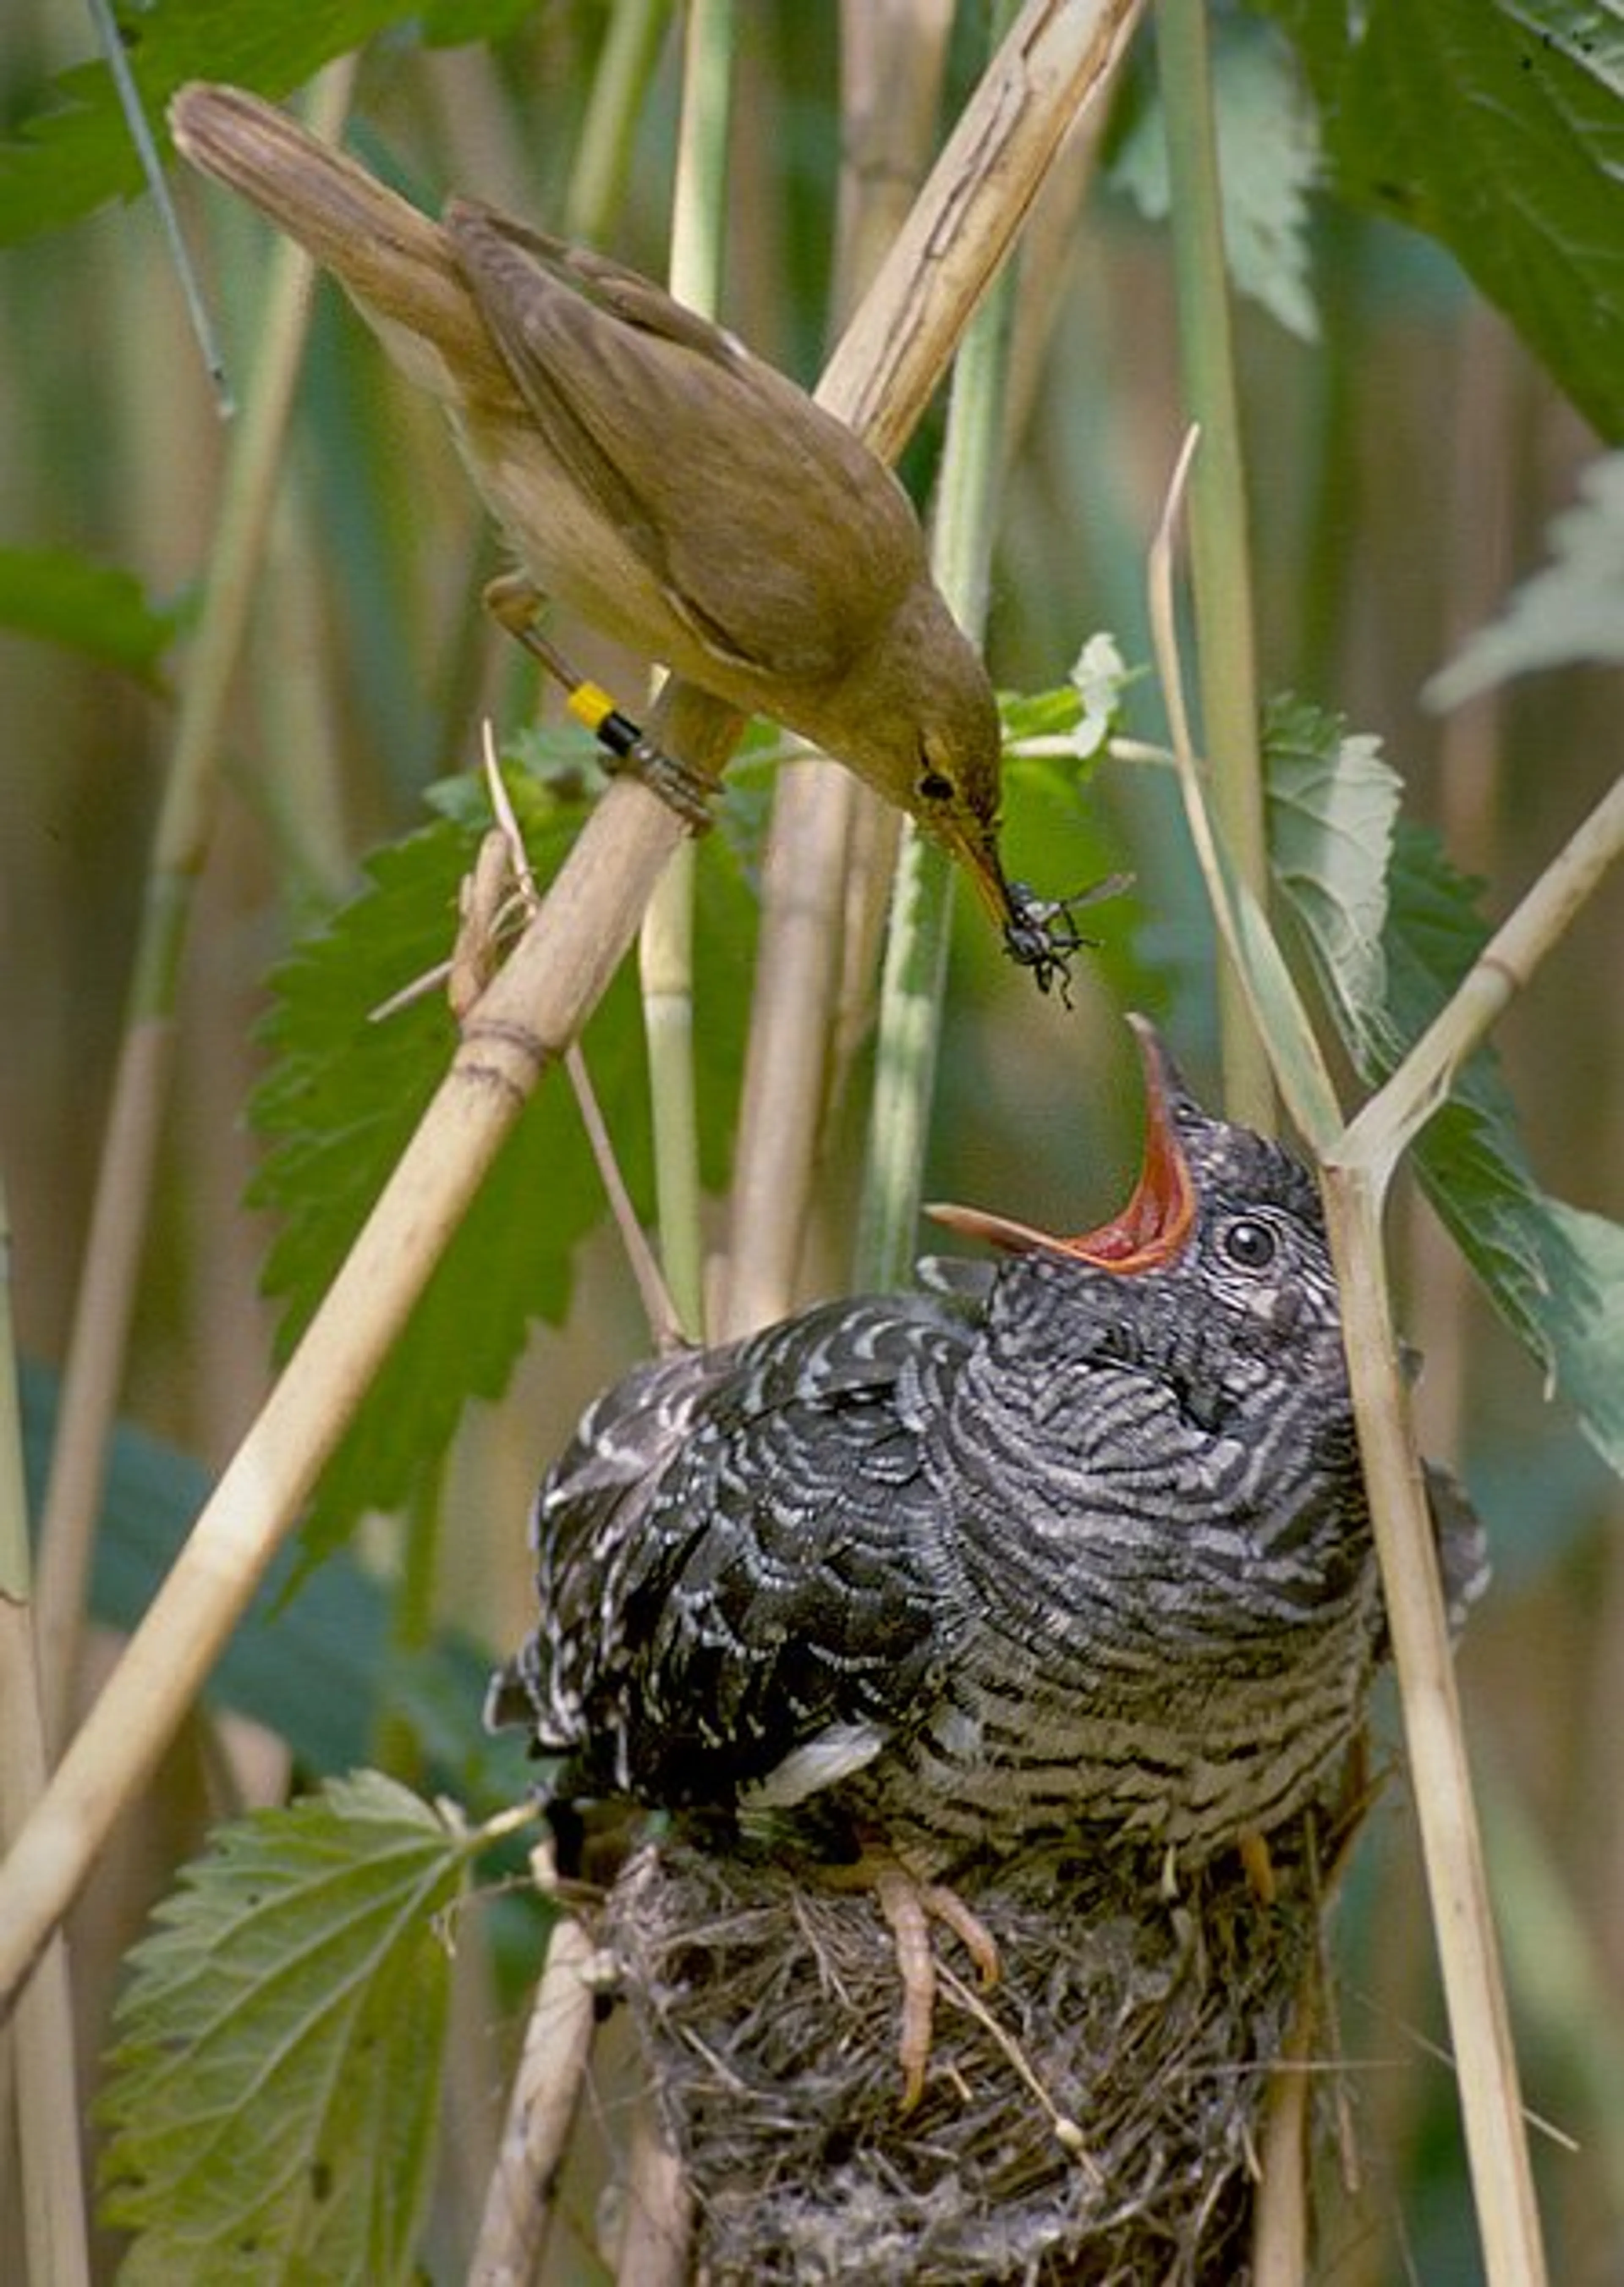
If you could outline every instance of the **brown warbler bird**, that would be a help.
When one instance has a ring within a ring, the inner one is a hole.
[[[1005,878],[997,847],[1002,739],[986,673],[930,577],[921,526],[901,487],[853,431],[741,344],[637,273],[466,201],[452,200],[437,225],[274,108],[234,88],[193,84],[175,96],[169,116],[180,152],[250,200],[335,274],[400,368],[443,404],[475,483],[516,550],[524,581],[498,582],[497,614],[519,634],[546,596],[568,605],[607,634],[744,713],[770,716],[844,764],[952,851],[1003,931],[1008,949],[1047,985],[1081,940],[1053,930],[1057,912]],[[703,823],[709,781],[679,772],[654,783],[694,823]]]

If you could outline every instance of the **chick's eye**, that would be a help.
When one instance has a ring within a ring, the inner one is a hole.
[[[1226,1225],[1219,1236],[1220,1249],[1226,1260],[1237,1268],[1252,1273],[1264,1269],[1273,1262],[1278,1252],[1278,1237],[1270,1225],[1253,1217],[1240,1217]]]

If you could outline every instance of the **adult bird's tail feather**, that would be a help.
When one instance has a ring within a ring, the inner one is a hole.
[[[176,147],[192,162],[242,194],[335,274],[412,379],[450,402],[483,382],[494,398],[513,399],[513,384],[463,279],[447,231],[340,152],[315,138],[281,111],[240,90],[194,82],[178,91],[169,109]],[[458,377],[455,389],[440,360]]]

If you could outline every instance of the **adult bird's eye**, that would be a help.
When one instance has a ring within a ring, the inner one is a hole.
[[[1271,1225],[1254,1218],[1240,1217],[1229,1223],[1220,1234],[1220,1249],[1227,1260],[1237,1268],[1249,1271],[1259,1271],[1272,1263],[1278,1252],[1278,1238]]]
[[[925,802],[937,803],[950,801],[954,796],[955,789],[952,780],[945,774],[927,765],[922,771],[916,783],[916,791],[919,798]]]

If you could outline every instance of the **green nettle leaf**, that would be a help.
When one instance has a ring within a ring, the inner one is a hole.
[[[1597,1434],[1594,1440],[1616,1468],[1624,1469],[1624,1226],[1606,1217],[1548,1199],[1544,1204],[1544,1261],[1551,1286],[1541,1296],[1557,1383],[1587,1423],[1606,1424],[1608,1443]]]
[[[1295,909],[1312,908],[1311,936],[1324,949],[1327,978],[1356,1023],[1377,1022],[1386,1001],[1386,962],[1382,938],[1388,914],[1387,876],[1401,793],[1400,779],[1382,757],[1378,738],[1349,734],[1310,707],[1283,699],[1271,705],[1264,726],[1270,760],[1268,795],[1275,869]]]
[[[1581,503],[1555,518],[1549,531],[1553,561],[1515,590],[1501,617],[1471,634],[1455,659],[1427,685],[1422,697],[1435,709],[1446,711],[1522,672],[1576,661],[1624,664],[1624,452],[1615,452],[1592,463],[1580,476]]]
[[[1301,81],[1274,37],[1232,19],[1225,21],[1216,49],[1214,75],[1227,264],[1236,286],[1298,339],[1313,343],[1320,329],[1311,276],[1309,195],[1319,174],[1319,125]],[[1161,106],[1153,103],[1133,126],[1113,171],[1113,180],[1130,195],[1148,219],[1160,222],[1168,214],[1169,194]]]
[[[152,689],[161,685],[160,661],[177,634],[181,613],[150,605],[134,575],[65,550],[0,548],[0,627],[52,642],[131,674]]]
[[[375,1013],[402,989],[445,962],[456,934],[458,885],[473,861],[481,827],[465,791],[440,794],[448,815],[368,860],[368,888],[297,950],[273,981],[277,1001],[266,1031],[275,1061],[250,1110],[268,1150],[250,1197],[281,1217],[265,1283],[286,1305],[278,1339],[286,1351],[308,1323],[449,1064],[456,1035],[441,986],[384,1017]],[[558,1075],[545,1077],[507,1140],[322,1478],[305,1536],[314,1554],[331,1548],[365,1509],[400,1506],[438,1462],[470,1397],[499,1397],[534,1319],[561,1320],[568,1305],[575,1245],[605,1218],[603,1192],[572,1097]],[[705,976],[707,1020],[697,1037],[704,1179],[720,1183],[742,1049],[749,898],[723,836],[712,835],[701,844],[695,959]],[[620,978],[592,1021],[583,1048],[633,1198],[646,1200],[650,1188],[646,1064],[638,1009],[630,978]],[[560,863],[583,813],[521,772],[510,772],[510,787],[538,879],[544,883]]]
[[[154,4],[121,15],[126,56],[150,120],[160,123],[169,98],[184,81],[195,77],[228,81],[276,99],[299,86],[327,61],[361,44],[384,28],[420,14],[410,0],[295,0],[295,4],[267,4],[267,0],[154,0]],[[144,187],[140,165],[106,63],[91,61],[65,71],[51,83],[52,107],[23,123],[16,140],[0,144],[0,244],[14,243],[72,223],[114,196],[132,197]]]
[[[1262,0],[1296,42],[1319,101],[1326,146],[1339,191],[1355,202],[1441,240],[1485,295],[1502,309],[1558,382],[1610,443],[1624,433],[1624,17],[1618,0],[1372,0],[1356,12],[1343,0]]]
[[[1337,720],[1290,703],[1271,711],[1267,748],[1271,860],[1278,886],[1301,927],[1343,1039],[1363,1080],[1379,1087],[1473,965],[1489,935],[1477,911],[1477,887],[1457,872],[1433,835],[1399,819],[1395,827],[1369,741],[1348,739]],[[1493,1054],[1483,1050],[1462,1070],[1450,1099],[1422,1131],[1414,1154],[1422,1184],[1505,1320],[1575,1410],[1582,1429],[1610,1465],[1624,1473],[1624,1228],[1550,1199],[1539,1189],[1526,1163],[1513,1102]],[[1377,969],[1363,929],[1351,925],[1350,880],[1367,882],[1390,832],[1392,848]],[[1324,827],[1327,817],[1366,821],[1351,837],[1358,853]],[[1301,789],[1324,774],[1328,785],[1305,803]],[[1379,999],[1370,997],[1373,982],[1385,977]]]
[[[409,2278],[432,2167],[448,1990],[448,1959],[433,1919],[455,1899],[472,1843],[407,1790],[375,1773],[329,1783],[320,1795],[225,1826],[157,1911],[158,1929],[134,1950],[103,2109],[115,2131],[103,2165],[103,2218],[137,2236],[120,2275],[126,2287],[293,2287],[293,2283],[362,2281],[374,2287]]]

